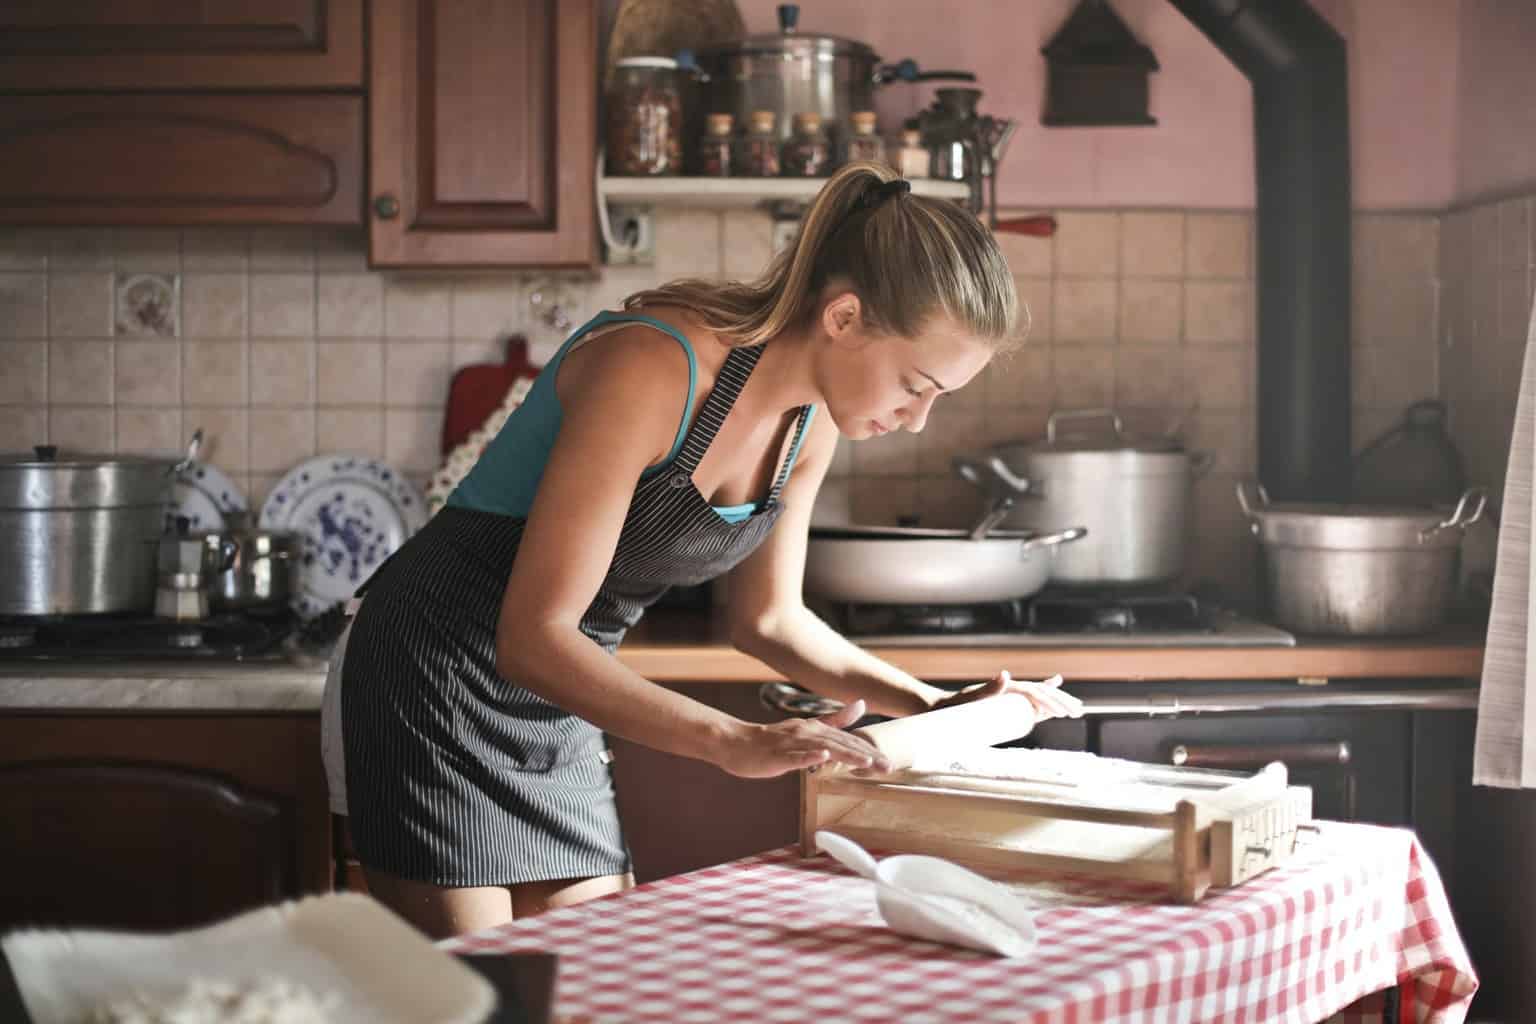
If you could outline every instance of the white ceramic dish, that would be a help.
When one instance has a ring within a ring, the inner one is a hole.
[[[348,599],[365,580],[427,520],[427,507],[421,494],[411,482],[387,463],[359,456],[336,454],[313,457],[290,470],[275,486],[263,504],[257,524],[264,529],[293,531],[303,536],[303,551],[295,576],[292,606],[301,618],[312,618]]]
[[[100,1007],[134,997],[158,1001],[174,1000],[195,978],[243,987],[281,979],[334,1001],[329,1019],[340,1024],[412,1024],[423,1021],[468,1024],[484,1021],[496,1004],[495,992],[482,977],[433,944],[373,899],[357,893],[334,893],[256,910],[205,928],[165,935],[145,935],[92,931],[21,930],[0,940],[33,1024],[79,1024]]]
[[[844,836],[821,829],[815,836],[818,847],[852,870],[875,883],[881,916],[892,929],[904,935],[964,947],[1009,958],[1025,956],[1034,949],[1037,939],[1033,912],[1026,901],[1002,886],[959,865],[939,858],[919,855],[897,855],[878,862],[862,846]]]
[[[214,465],[204,462],[192,461],[178,473],[173,489],[173,509],[170,515],[187,517],[191,531],[220,530],[229,525],[229,517],[247,512],[247,498],[237,485]]]

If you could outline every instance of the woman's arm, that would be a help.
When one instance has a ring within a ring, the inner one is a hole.
[[[823,721],[794,721],[766,726],[745,722],[644,679],[582,634],[579,624],[607,574],[640,473],[670,449],[683,408],[688,376],[685,355],[674,341],[648,328],[633,328],[592,340],[561,367],[562,423],[529,514],[502,602],[496,636],[498,668],[501,674],[609,733],[670,753],[707,760],[744,777],[772,775],[834,760],[858,767],[879,767],[877,753],[865,740],[840,730],[858,717],[843,713]]]

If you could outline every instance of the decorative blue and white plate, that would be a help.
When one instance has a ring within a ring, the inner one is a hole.
[[[263,504],[257,524],[264,529],[293,531],[303,536],[303,552],[294,580],[293,609],[301,618],[311,619],[350,597],[381,563],[428,521],[426,502],[413,484],[389,464],[359,456],[339,454],[318,456],[296,466],[277,483]]]
[[[173,525],[175,516],[187,517],[191,531],[212,531],[226,528],[230,516],[247,512],[247,499],[238,487],[224,474],[210,463],[193,461],[179,472],[173,488],[173,508],[168,514],[168,526]]]

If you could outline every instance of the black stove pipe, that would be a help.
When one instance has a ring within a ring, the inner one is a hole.
[[[1274,500],[1347,501],[1351,461],[1351,206],[1347,63],[1345,41],[1303,0],[1171,0],[1250,80],[1253,92],[1257,183],[1257,388],[1259,477]]]

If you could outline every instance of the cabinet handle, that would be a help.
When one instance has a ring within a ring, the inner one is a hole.
[[[1220,745],[1178,744],[1170,749],[1170,762],[1176,766],[1205,767],[1216,768],[1266,764],[1273,761],[1280,761],[1290,765],[1341,765],[1351,762],[1352,752],[1347,741],[1325,741],[1309,743],[1228,746]]]
[[[376,197],[373,203],[373,207],[377,216],[382,219],[392,219],[398,216],[400,209],[400,202],[394,195],[386,193]]]

